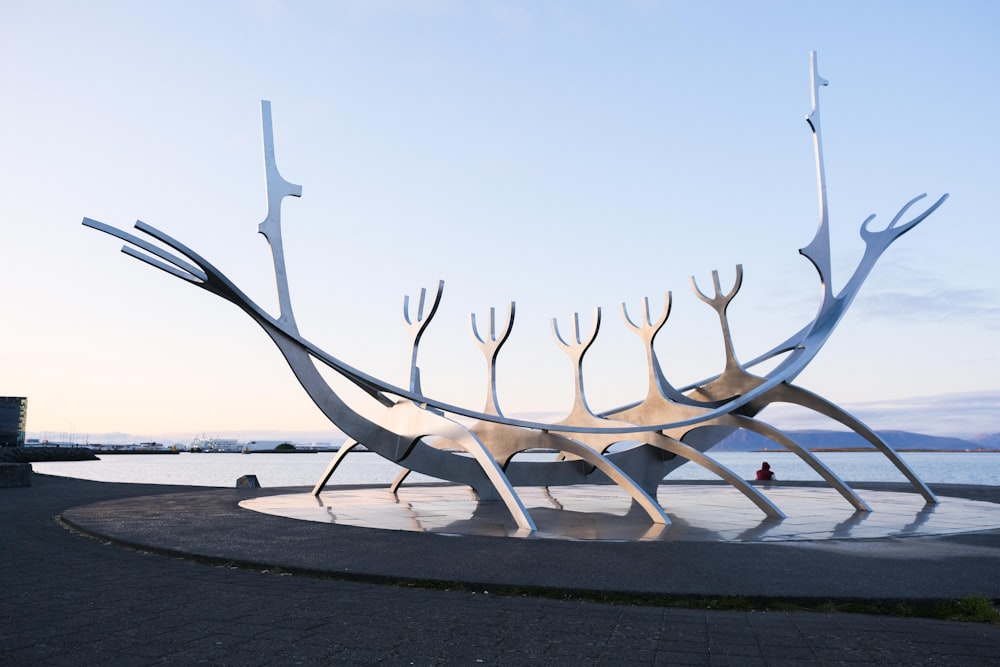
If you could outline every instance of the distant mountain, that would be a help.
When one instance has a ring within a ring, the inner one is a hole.
[[[995,433],[991,434],[984,434],[976,436],[970,440],[980,447],[987,448],[993,448],[1000,449],[1000,433]]]
[[[927,435],[903,431],[879,431],[880,436],[896,450],[927,450],[960,451],[980,449],[1000,449],[1000,434],[980,436],[973,440]],[[825,449],[873,449],[871,445],[860,436],[852,432],[813,430],[787,431],[796,442],[810,450]],[[743,451],[782,450],[780,445],[758,434],[744,430],[739,430],[723,439],[712,451]]]

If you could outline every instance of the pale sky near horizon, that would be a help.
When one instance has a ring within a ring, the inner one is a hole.
[[[302,199],[285,199],[282,225],[293,300],[301,333],[346,362],[398,385],[407,384],[408,338],[401,319],[402,296],[446,280],[441,309],[423,338],[420,359],[426,393],[477,409],[485,402],[484,361],[469,332],[468,315],[517,301],[517,322],[498,363],[500,402],[507,413],[567,413],[572,399],[572,367],[549,333],[550,317],[567,326],[576,310],[588,326],[594,306],[603,307],[603,326],[585,366],[590,406],[600,410],[641,398],[646,387],[642,346],[620,321],[619,302],[637,312],[645,295],[658,310],[664,290],[673,290],[674,310],[657,346],[667,375],[678,386],[721,371],[722,348],[715,316],[689,290],[690,274],[709,287],[713,268],[728,285],[736,263],[744,265],[744,287],[730,309],[737,354],[746,361],[784,339],[812,317],[820,295],[814,270],[796,251],[811,240],[817,220],[812,144],[804,116],[810,110],[809,50],[818,50],[820,74],[830,81],[821,99],[836,282],[854,266],[862,248],[857,228],[871,212],[882,227],[914,195],[952,195],[940,210],[889,249],[838,331],[799,382],[840,404],[898,403],[962,394],[979,396],[965,433],[998,430],[1000,299],[995,270],[999,236],[995,199],[1000,133],[997,129],[1000,4],[989,2],[499,2],[0,2],[0,80],[3,84],[0,212],[7,323],[0,348],[0,394],[29,396],[28,430],[56,434],[321,430],[328,427],[263,333],[233,306],[119,253],[120,241],[80,226],[84,215],[126,229],[140,218],[200,252],[261,304],[276,312],[270,253],[256,226],[265,217],[259,100],[271,100],[278,167],[286,179],[303,187]],[[926,432],[952,430],[956,412],[937,419],[925,400],[917,410]]]

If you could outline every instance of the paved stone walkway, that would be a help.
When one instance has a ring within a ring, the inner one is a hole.
[[[1000,627],[982,624],[844,614],[709,611],[601,604],[530,597],[391,586],[251,570],[134,550],[69,531],[56,520],[65,510],[97,502],[146,496],[146,506],[168,505],[173,494],[200,491],[192,488],[105,484],[34,475],[32,487],[0,490],[0,665],[36,665],[265,665],[322,664],[438,665],[517,664],[810,665],[825,664],[992,665],[1000,663]],[[223,530],[209,515],[202,526],[193,520],[183,535],[177,526],[158,535],[159,549],[194,539],[208,526]],[[283,535],[268,522],[262,543],[279,542],[297,532]],[[440,548],[435,558],[463,569],[457,553]],[[253,560],[252,545],[236,544],[243,561]],[[225,544],[224,535],[203,535],[207,543]],[[782,572],[760,570],[760,578],[781,578]],[[607,562],[608,569],[629,568],[628,562]],[[495,548],[490,557],[501,562],[505,553]],[[404,548],[395,556],[404,563],[410,556]],[[998,536],[981,537],[995,547]]]

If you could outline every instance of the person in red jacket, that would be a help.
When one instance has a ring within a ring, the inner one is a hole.
[[[756,480],[770,481],[776,478],[771,470],[768,462],[763,462],[760,470],[756,471]]]

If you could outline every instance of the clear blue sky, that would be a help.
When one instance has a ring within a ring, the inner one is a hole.
[[[808,52],[816,48],[825,79],[822,105],[835,264],[842,278],[862,250],[856,229],[870,212],[883,224],[914,194],[952,194],[944,207],[889,251],[843,324],[800,383],[845,405],[972,393],[994,398],[981,422],[963,424],[965,431],[995,430],[999,384],[996,185],[1000,5],[992,2],[425,2],[1,2],[0,21],[3,145],[0,178],[5,314],[0,364],[0,394],[29,396],[29,430],[58,434],[320,430],[328,427],[263,334],[233,307],[119,253],[119,242],[79,225],[84,215],[124,228],[141,218],[201,252],[264,306],[276,308],[269,249],[255,228],[265,215],[258,101],[272,100],[278,165],[286,179],[303,186],[303,199],[285,201],[283,225],[293,300],[301,332],[347,362],[400,385],[407,382],[408,340],[400,316],[402,297],[446,280],[441,310],[425,335],[420,357],[425,391],[448,401],[481,408],[485,381],[482,358],[469,333],[468,315],[516,300],[519,320],[499,362],[501,404],[508,413],[568,411],[573,392],[570,363],[551,338],[548,319],[604,308],[604,325],[586,363],[591,406],[605,409],[642,396],[645,370],[640,344],[621,322],[617,306],[674,290],[674,313],[658,344],[666,372],[677,385],[720,371],[723,353],[713,315],[688,289],[688,275],[708,285],[714,268],[729,282],[736,262],[745,266],[744,288],[730,312],[738,352],[746,360],[774,345],[811,318],[819,295],[815,273],[796,250],[811,239],[817,220],[811,140],[803,115],[809,110]]]

